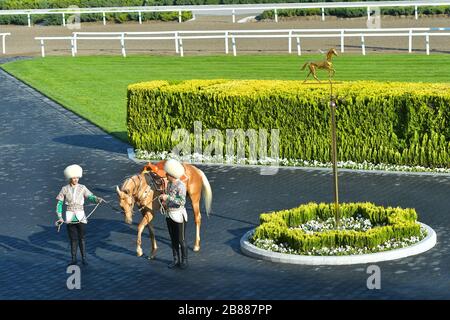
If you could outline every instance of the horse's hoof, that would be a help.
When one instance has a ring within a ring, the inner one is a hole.
[[[141,257],[143,255],[143,251],[142,250],[138,250],[137,253],[137,257]]]
[[[155,259],[155,255],[151,255],[146,259],[150,260],[154,260]]]
[[[193,251],[196,252],[200,251],[200,246],[194,246]]]

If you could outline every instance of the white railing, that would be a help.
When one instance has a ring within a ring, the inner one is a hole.
[[[171,31],[149,32],[74,32],[72,36],[58,37],[36,37],[35,39],[40,41],[42,57],[45,57],[45,41],[62,40],[70,41],[72,57],[78,53],[78,45],[79,41],[90,40],[109,40],[120,41],[120,45],[122,56],[126,58],[126,41],[132,41],[167,40],[174,41],[176,54],[177,53],[184,57],[183,40],[220,39],[224,39],[224,45],[225,53],[229,55],[229,41],[231,40],[233,55],[237,56],[237,46],[236,39],[257,39],[284,38],[288,39],[288,53],[292,53],[292,42],[295,40],[298,55],[301,55],[301,39],[306,38],[340,38],[340,51],[345,52],[345,38],[360,38],[362,54],[366,56],[366,50],[365,39],[369,37],[408,37],[408,52],[411,53],[413,48],[412,45],[413,37],[425,37],[425,44],[426,54],[430,55],[430,37],[437,36],[450,36],[450,32],[441,32],[444,31],[450,31],[450,28],[386,28],[382,29],[290,29],[268,30],[222,30],[200,31]]]
[[[418,19],[418,8],[425,6],[446,6],[450,5],[450,0],[423,0],[421,1],[377,1],[355,2],[326,2],[304,3],[266,4],[253,4],[211,5],[170,6],[119,7],[85,8],[41,9],[15,10],[0,10],[0,15],[27,15],[28,19],[28,26],[31,27],[31,16],[39,14],[55,14],[62,15],[63,26],[66,26],[66,15],[76,15],[97,13],[103,15],[103,24],[106,24],[106,13],[137,13],[139,16],[139,23],[142,23],[142,13],[151,12],[178,12],[178,20],[182,23],[182,12],[223,12],[232,15],[232,22],[236,23],[236,15],[248,11],[263,11],[267,10],[274,11],[275,22],[278,22],[278,10],[289,9],[321,9],[322,20],[325,20],[325,9],[336,8],[367,8],[367,19],[370,20],[372,9],[386,7],[414,7],[415,11],[415,19]]]
[[[6,36],[10,36],[12,34],[8,33],[0,33],[1,40],[2,46],[2,54],[6,54]]]

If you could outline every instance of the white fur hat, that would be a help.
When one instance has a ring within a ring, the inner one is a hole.
[[[82,168],[78,165],[74,164],[75,165],[71,165],[65,168],[64,173],[66,179],[68,180],[75,177],[80,178],[82,177],[82,172],[83,172]]]
[[[178,161],[174,159],[170,159],[168,160],[167,160],[164,166],[164,171],[165,169],[166,173],[178,179],[182,177],[185,173],[185,171],[183,165]]]

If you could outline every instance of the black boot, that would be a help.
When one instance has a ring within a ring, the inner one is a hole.
[[[185,245],[181,247],[182,259],[182,260],[180,264],[180,268],[182,269],[186,269],[188,266],[188,261],[187,246]]]
[[[71,259],[72,259],[70,263],[69,262],[69,266],[72,265],[76,265],[77,263],[77,257],[78,240],[72,240],[70,241],[71,249]]]
[[[168,268],[171,269],[172,269],[180,265],[180,255],[179,250],[177,250],[173,249],[173,262],[168,265]]]
[[[79,243],[80,249],[82,260],[83,265],[88,265],[86,255],[86,246],[85,239],[81,239]]]

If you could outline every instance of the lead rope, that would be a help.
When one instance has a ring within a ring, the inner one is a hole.
[[[98,207],[103,201],[105,202],[107,202],[103,200],[99,202],[98,202],[94,208],[88,215],[88,216],[83,219],[86,220],[95,212],[95,211]],[[57,231],[59,234],[61,226],[65,223],[65,224],[69,224],[70,223],[64,222],[66,221],[60,222],[56,221],[55,224],[57,227]],[[71,222],[70,224],[77,224],[81,223],[81,221],[77,221],[79,222]]]

